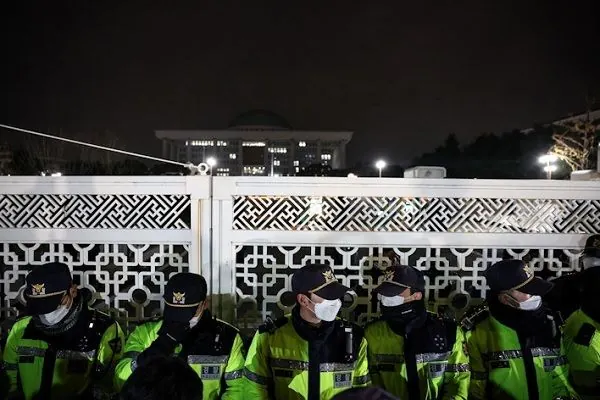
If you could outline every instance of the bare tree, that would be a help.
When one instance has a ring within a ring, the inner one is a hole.
[[[58,140],[40,137],[29,137],[25,142],[25,149],[28,156],[28,159],[32,166],[41,171],[58,170],[65,160],[65,143]]]
[[[592,168],[594,164],[593,155],[595,154],[598,131],[600,127],[595,121],[591,121],[588,114],[588,118],[584,120],[573,120],[558,124],[555,132],[552,137],[554,142],[551,152],[557,156],[562,160],[573,170],[583,170]]]

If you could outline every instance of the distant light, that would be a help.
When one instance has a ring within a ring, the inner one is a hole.
[[[554,172],[559,168],[555,165],[548,165],[544,166],[543,170],[548,173],[549,172]]]
[[[551,163],[558,161],[558,157],[554,154],[550,153],[543,155],[538,158],[538,162],[542,164],[546,164]]]
[[[206,161],[206,162],[211,168],[215,166],[217,163],[217,161],[215,157],[208,157]]]
[[[56,173],[52,173],[51,176],[54,177],[58,177],[62,176],[62,173],[60,172],[54,172]]]
[[[355,178],[359,177],[357,175],[353,173],[350,173],[346,176],[349,178]]]
[[[386,163],[384,160],[378,160],[375,165],[377,169],[378,168],[380,170],[385,168],[387,164]]]

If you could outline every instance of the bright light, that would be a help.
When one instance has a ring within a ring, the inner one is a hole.
[[[52,173],[51,176],[54,177],[58,177],[62,176],[62,173],[60,172],[54,172],[56,173]]]
[[[385,168],[387,164],[386,163],[384,160],[378,160],[375,165],[377,169],[378,168],[380,170]]]
[[[350,173],[346,176],[349,178],[357,178],[357,175],[353,173]]]
[[[542,164],[546,164],[551,163],[558,161],[558,157],[554,154],[549,153],[544,155],[543,155],[538,158],[538,162]]]
[[[548,173],[549,172],[554,172],[559,168],[555,165],[546,165],[548,166],[544,166],[543,170]]]
[[[211,168],[215,166],[217,163],[217,162],[216,158],[212,157],[208,157],[210,158],[207,158],[206,162]]]

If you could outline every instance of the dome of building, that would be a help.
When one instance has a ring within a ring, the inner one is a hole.
[[[286,119],[279,115],[270,111],[264,110],[251,110],[237,115],[228,125],[229,129],[266,130],[291,130],[292,128]]]

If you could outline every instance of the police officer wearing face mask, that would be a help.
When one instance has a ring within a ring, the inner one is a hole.
[[[378,287],[373,290],[381,304],[382,318],[367,325],[364,332],[368,343],[369,362],[373,383],[402,399],[416,400],[427,399],[467,399],[470,375],[468,357],[465,352],[465,338],[461,330],[454,321],[443,319],[437,315],[426,311],[423,295],[425,288],[425,282],[422,272],[409,266],[397,265],[384,271],[384,279]]]
[[[580,258],[581,266],[580,271],[566,274],[551,280],[554,285],[551,291],[546,295],[544,299],[548,306],[559,314],[562,323],[574,312],[582,306],[583,299],[581,290],[585,282],[584,272],[600,265],[600,235],[596,234],[588,237],[586,241],[585,246]]]
[[[490,311],[487,317],[477,323],[468,335],[468,347],[471,368],[470,399],[495,399],[534,400],[578,398],[568,381],[568,365],[561,348],[560,331],[550,311],[542,303],[542,297],[553,287],[551,283],[536,277],[526,264],[519,260],[503,260],[489,267],[485,274],[490,290],[487,299]]]
[[[577,392],[584,399],[600,399],[600,302],[597,297],[600,286],[600,268],[588,268],[582,275],[583,279],[582,302],[581,308],[573,313],[567,320],[564,327],[564,349],[569,362],[572,381]]]
[[[67,265],[60,263],[50,263],[45,265],[34,267],[26,278],[25,295],[29,316],[19,319],[11,328],[4,353],[5,368],[10,380],[10,395],[22,396],[26,399],[40,398],[51,399],[66,399],[78,396],[85,398],[100,398],[111,395],[112,389],[112,368],[121,356],[124,335],[117,322],[105,314],[89,308],[78,294],[77,287],[73,284],[71,274]]]
[[[368,371],[367,352],[367,345],[360,328],[336,318],[342,304],[341,300],[349,289],[338,282],[331,268],[327,265],[309,264],[294,273],[292,277],[292,290],[295,294],[297,303],[290,316],[271,321],[260,327],[251,344],[246,361],[245,374],[248,385],[246,399],[294,400],[328,400],[348,388],[366,386],[370,380]]]
[[[123,359],[117,365],[115,377],[116,384],[120,389],[136,367],[152,361],[153,357],[175,355],[183,359],[198,373],[203,383],[203,400],[224,399],[239,399],[244,398],[243,388],[244,348],[238,329],[221,320],[214,318],[208,310],[207,293],[207,283],[201,275],[190,273],[179,273],[170,278],[166,286],[164,296],[165,306],[163,319],[155,319],[139,325],[129,337],[125,346]]]

